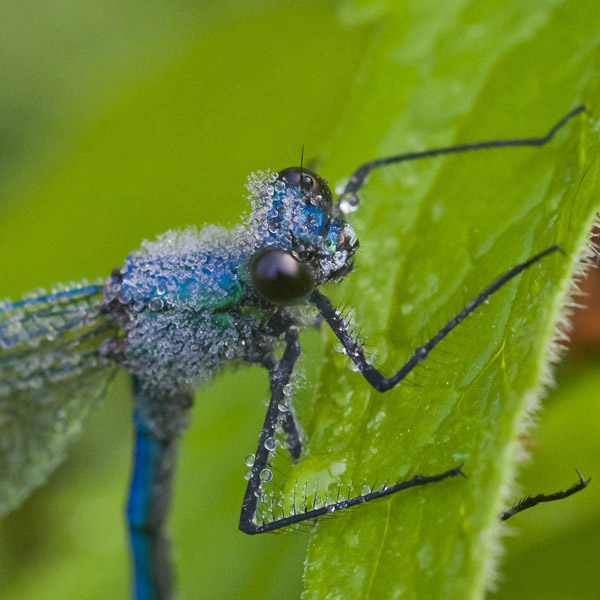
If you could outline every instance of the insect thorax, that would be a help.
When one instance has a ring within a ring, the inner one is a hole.
[[[144,244],[141,250],[130,255],[125,266],[115,271],[105,297],[109,309],[124,330],[125,342],[120,350],[119,360],[144,383],[146,389],[157,393],[191,391],[208,378],[225,362],[239,360],[254,361],[255,347],[274,342],[265,330],[268,317],[264,310],[249,303],[245,266],[247,258],[243,248],[232,237],[237,232],[208,226],[200,232],[193,228],[165,233],[153,242]]]
[[[354,234],[349,226],[319,206],[305,201],[298,192],[279,185],[272,175],[261,174],[250,179],[252,209],[241,225],[231,229],[213,226],[169,231],[130,255],[124,266],[115,270],[105,290],[105,309],[119,324],[123,332],[123,338],[114,345],[114,356],[143,386],[145,393],[166,400],[172,395],[193,394],[196,388],[226,364],[259,363],[272,351],[282,333],[278,316],[287,310],[264,301],[254,290],[249,272],[252,257],[260,250],[272,246],[292,251],[311,264],[317,284],[339,277],[350,269],[349,259],[353,253],[339,243],[340,238],[347,240]],[[300,325],[309,310],[308,303],[302,303],[293,310]]]

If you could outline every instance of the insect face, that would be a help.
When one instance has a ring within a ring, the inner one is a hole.
[[[276,304],[292,304],[302,300],[318,285],[344,276],[351,271],[353,255],[358,247],[358,241],[352,227],[341,218],[341,214],[325,181],[316,174],[302,167],[292,167],[283,170],[273,176],[262,186],[259,192],[264,212],[266,234],[263,240],[268,243],[254,254],[251,260],[250,271],[254,287],[262,297]]]

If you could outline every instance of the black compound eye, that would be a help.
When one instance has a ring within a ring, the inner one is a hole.
[[[283,170],[278,173],[278,178],[285,182],[289,187],[298,187],[304,192],[315,195],[319,195],[326,200],[333,201],[331,192],[326,182],[315,173],[303,167],[291,167]]]
[[[282,305],[293,304],[303,299],[314,289],[315,283],[313,275],[309,267],[304,263],[296,259],[291,253],[280,248],[271,247],[260,251],[251,261],[250,272],[255,289],[263,298],[275,304]]]

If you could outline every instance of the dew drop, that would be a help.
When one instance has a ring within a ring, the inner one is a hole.
[[[348,176],[338,181],[335,185],[334,191],[338,196],[342,194],[344,191],[349,181],[349,180]]]
[[[414,353],[414,357],[419,360],[420,360],[424,359],[427,355],[428,353],[427,348],[426,348],[422,346],[415,349]]]
[[[149,303],[148,306],[151,311],[155,311],[156,312],[161,311],[164,307],[164,303],[162,299],[160,298],[152,298]]]
[[[342,213],[345,215],[355,212],[358,209],[359,203],[358,197],[355,195],[348,195],[342,199],[339,204],[339,207]]]
[[[260,473],[260,479],[264,482],[268,482],[272,480],[273,476],[272,472],[268,469],[263,469]]]

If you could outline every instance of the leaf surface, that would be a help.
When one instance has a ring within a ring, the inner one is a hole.
[[[391,374],[421,345],[501,273],[558,242],[567,255],[553,254],[505,287],[438,346],[405,383],[384,395],[370,390],[331,336],[308,433],[309,455],[293,474],[298,481],[321,481],[319,487],[341,481],[357,495],[362,488],[443,471],[463,462],[467,477],[411,490],[320,522],[309,547],[303,599],[330,598],[481,598],[493,572],[500,530],[497,515],[505,505],[514,470],[516,441],[545,375],[553,333],[574,270],[598,205],[598,137],[594,119],[598,109],[599,7],[587,3],[499,1],[488,3],[432,2],[357,4],[346,8],[348,18],[376,20],[379,27],[342,130],[321,170],[325,177],[349,172],[359,155],[365,160],[407,151],[486,139],[542,135],[577,103],[585,102],[593,115],[577,117],[546,147],[481,151],[390,167],[372,174],[354,223],[361,243],[355,272],[339,290],[328,290],[337,301],[354,307],[355,320],[383,373]]]

